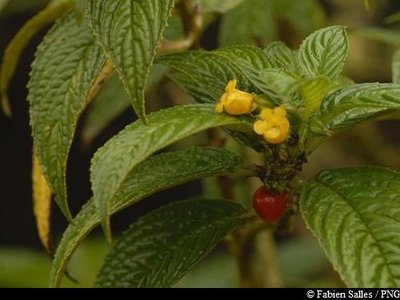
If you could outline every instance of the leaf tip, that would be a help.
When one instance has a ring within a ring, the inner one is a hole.
[[[9,103],[9,99],[5,92],[4,93],[1,98],[1,104],[2,110],[5,116],[10,117],[12,117],[12,111]]]

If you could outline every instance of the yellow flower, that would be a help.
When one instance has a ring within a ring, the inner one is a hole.
[[[254,95],[237,89],[236,90],[237,80],[232,80],[228,82],[226,87],[225,92],[220,99],[218,104],[216,106],[216,112],[221,113],[225,110],[229,114],[234,115],[238,115],[249,114],[253,109],[254,99]]]
[[[256,133],[263,136],[266,141],[272,144],[278,144],[283,142],[287,139],[289,134],[290,124],[288,120],[286,111],[284,107],[277,107],[273,109],[268,108],[264,108],[261,112],[259,116],[259,120],[255,122],[253,128]]]

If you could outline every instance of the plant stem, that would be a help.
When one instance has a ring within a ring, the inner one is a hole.
[[[260,287],[268,287],[275,288],[282,287],[283,283],[280,275],[276,252],[276,246],[274,236],[272,230],[264,230],[257,235],[255,241],[256,254],[260,262],[255,265],[261,269],[256,272],[260,274]]]
[[[264,223],[262,223],[258,221],[251,223],[243,228],[238,229],[228,240],[229,249],[236,259],[240,278],[240,286],[246,288],[255,288],[266,287],[273,288],[282,287],[282,282],[276,257],[276,248],[272,228]]]

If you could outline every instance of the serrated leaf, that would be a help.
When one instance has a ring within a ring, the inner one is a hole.
[[[166,153],[155,156],[142,162],[128,174],[119,191],[110,203],[112,214],[117,212],[139,201],[152,194],[189,181],[209,176],[221,176],[239,170],[242,164],[242,160],[234,154],[225,150],[210,148],[196,148],[192,149]],[[64,270],[68,261],[81,241],[100,223],[100,218],[94,201],[90,200],[82,209],[64,233],[55,255],[50,280],[50,286],[54,287],[60,284]]]
[[[327,96],[322,102],[320,106],[320,110],[310,120],[311,131],[318,135],[322,134],[331,135],[338,131],[346,128],[363,121],[377,117],[389,112],[400,109],[400,85],[396,84],[364,83],[366,84],[356,84],[344,87]]]
[[[290,72],[294,74],[299,74],[298,67],[298,61],[296,52],[289,48],[283,42],[277,41],[268,45],[264,52],[267,58],[268,64],[271,68],[280,69]]]
[[[27,45],[36,34],[46,26],[50,24],[66,13],[69,9],[73,7],[73,3],[72,0],[60,0],[56,2],[52,2],[43,10],[24,24],[8,45],[4,52],[0,72],[0,81],[1,101],[3,112],[10,117],[11,113],[8,96],[8,85],[17,67],[20,56]]]
[[[253,83],[254,79],[245,67],[251,68],[256,71],[260,72],[269,66],[268,62],[263,52],[258,48],[248,45],[226,47],[213,51],[193,51],[164,55],[157,58],[157,62],[168,66],[179,72],[173,75],[173,79],[185,89],[195,102],[204,103],[215,103],[222,95],[229,80],[236,78],[238,81],[239,88],[249,91],[256,91]]]
[[[260,0],[246,0],[222,16],[219,34],[219,41],[221,46],[225,46],[237,44],[255,44],[260,46],[264,46],[275,38],[276,33],[274,20],[272,14],[272,5],[270,1]]]
[[[395,53],[393,57],[392,68],[392,72],[393,82],[399,84],[400,84],[400,49],[398,49]]]
[[[161,39],[173,6],[174,0],[153,1],[143,0],[89,0],[89,12],[92,26],[98,41],[111,59],[118,72],[128,94],[137,115],[143,120],[145,120],[145,103],[144,92],[147,78],[156,53],[156,49]]]
[[[156,210],[141,218],[127,229],[108,255],[96,281],[96,287],[139,287],[144,288],[169,287],[176,283],[187,273],[231,231],[246,220],[245,215],[246,210],[239,204],[229,201],[207,200],[191,200],[173,203]]]
[[[32,186],[33,208],[38,234],[41,242],[44,247],[48,253],[51,253],[50,236],[50,227],[51,191],[43,174],[42,169],[36,155],[33,153],[32,170]]]
[[[400,283],[400,173],[382,168],[364,167],[324,171],[306,184],[301,196],[300,205],[302,215],[307,225],[316,236],[334,266],[349,287],[362,287],[377,288],[398,287]]]
[[[348,40],[346,28],[342,26],[331,26],[318,30],[306,38],[301,45],[299,51],[299,61],[305,75],[312,77],[319,75],[324,75],[332,79],[336,79],[340,74],[346,58],[348,49]]]
[[[317,77],[309,79],[304,82],[299,89],[299,91],[304,103],[303,119],[308,120],[312,113],[316,111],[319,107],[322,101],[328,93],[332,85],[330,79],[325,76],[317,76]]]
[[[88,94],[105,61],[102,51],[94,42],[88,22],[84,20],[78,25],[75,11],[60,19],[50,31],[38,48],[32,69],[29,87],[30,116],[34,142],[34,147],[46,178],[55,196],[55,200],[66,217],[72,219],[67,205],[66,179],[66,167],[69,148],[72,142],[78,118],[84,108]]]
[[[100,215],[107,239],[110,240],[111,236],[109,225],[110,206],[112,198],[116,195],[124,181],[126,176],[130,172],[141,162],[159,150],[179,140],[204,130],[211,128],[230,125],[241,125],[247,127],[248,123],[239,119],[226,115],[215,113],[215,107],[211,105],[195,105],[191,106],[180,106],[162,110],[148,116],[148,124],[144,125],[140,120],[127,127],[98,150],[92,160],[91,171],[91,179],[94,198],[99,210]]]

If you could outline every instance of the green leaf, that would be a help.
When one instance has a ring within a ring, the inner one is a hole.
[[[267,57],[268,64],[271,68],[280,69],[295,74],[299,74],[298,68],[298,64],[297,53],[288,47],[284,43],[277,41],[268,45],[264,52]]]
[[[327,96],[322,102],[320,106],[320,110],[310,120],[310,125],[311,131],[317,135],[332,135],[338,131],[346,128],[363,121],[400,109],[400,85],[396,84],[364,83],[366,84],[356,84],[342,88]]]
[[[393,57],[392,67],[393,81],[395,83],[400,84],[400,49],[398,49],[395,53]]]
[[[270,1],[260,0],[246,0],[223,16],[221,22],[219,36],[220,46],[226,46],[236,44],[255,44],[264,46],[269,42],[275,38],[276,33],[274,20],[272,16],[272,5]]]
[[[98,206],[99,212],[107,239],[111,240],[111,234],[109,224],[110,206],[112,198],[114,197],[124,182],[126,175],[130,172],[141,162],[159,150],[164,148],[169,145],[184,138],[204,130],[211,128],[230,125],[248,125],[245,121],[226,115],[220,114],[216,114],[214,106],[208,105],[195,105],[191,106],[180,106],[162,110],[152,114],[148,118],[148,124],[144,125],[140,120],[129,126],[109,141],[100,149],[96,153],[92,160],[91,171],[91,179],[93,192],[95,201]]]
[[[398,287],[400,283],[400,173],[382,168],[364,167],[324,171],[306,184],[301,196],[300,207],[302,215],[307,225],[318,239],[326,254],[349,287],[360,287],[379,288]]]
[[[187,273],[231,231],[239,225],[244,223],[246,219],[245,215],[246,211],[241,205],[230,201],[206,200],[191,200],[173,203],[156,210],[141,218],[130,226],[113,248],[107,257],[96,282],[96,287],[145,287],[149,288],[162,287],[169,287],[176,283]]]
[[[317,76],[317,77],[309,79],[304,82],[299,89],[300,94],[302,97],[304,104],[303,119],[307,121],[310,115],[318,109],[322,101],[328,93],[328,92],[332,85],[330,79],[325,76]]]
[[[242,167],[242,160],[234,154],[225,150],[210,148],[195,148],[193,149],[185,150],[160,154],[142,162],[128,174],[119,191],[110,203],[112,214],[117,212],[137,202],[154,193],[194,180],[209,176],[218,176],[227,175],[238,170]],[[64,270],[68,261],[77,247],[87,234],[89,234],[100,222],[100,218],[94,201],[90,200],[82,209],[64,233],[56,252],[51,274],[50,279],[50,286],[54,287],[60,284]]]
[[[71,13],[58,21],[45,38],[37,50],[36,57],[32,67],[31,78],[29,84],[30,117],[33,134],[35,152],[41,164],[45,176],[55,196],[56,201],[67,218],[72,219],[67,205],[66,181],[66,168],[69,149],[72,142],[78,118],[84,108],[87,95],[97,76],[100,72],[105,61],[102,51],[94,42],[88,22],[84,21],[78,26],[76,13]]]
[[[23,26],[14,37],[8,45],[4,52],[0,72],[0,80],[1,102],[4,113],[9,116],[11,115],[11,110],[8,97],[8,85],[17,67],[20,56],[27,45],[35,35],[49,24],[53,22],[67,12],[73,5],[72,0],[59,0],[56,2],[52,2],[47,7],[32,18],[27,22]]]
[[[250,91],[255,91],[252,77],[247,68],[252,68],[256,71],[260,72],[269,66],[267,59],[261,49],[246,44],[241,46],[232,46],[213,51],[191,51],[166,55],[163,55],[157,58],[157,62],[168,66],[179,72],[173,75],[173,79],[186,90],[195,102],[204,103],[215,103],[222,95],[229,80],[236,78],[240,89]]]
[[[153,1],[143,0],[89,0],[89,9],[92,26],[99,42],[111,59],[118,72],[128,94],[137,115],[143,120],[145,120],[145,103],[144,92],[147,78],[156,53],[156,49],[161,39],[173,6],[174,0]]]
[[[319,75],[324,75],[332,79],[337,79],[341,72],[347,55],[348,47],[348,39],[345,27],[341,26],[332,26],[321,29],[315,32],[306,38],[301,45],[299,51],[299,56],[300,64],[305,75],[312,77]]]

